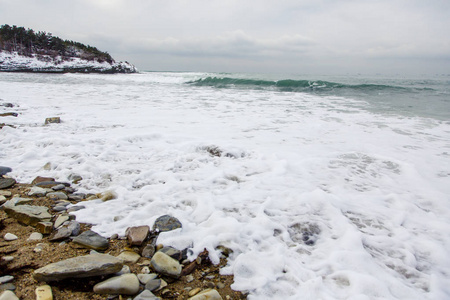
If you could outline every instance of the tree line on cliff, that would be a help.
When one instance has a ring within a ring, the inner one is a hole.
[[[12,52],[14,51],[21,55],[27,56],[38,55],[48,55],[52,57],[60,56],[64,59],[65,58],[77,57],[88,60],[93,61],[113,63],[114,61],[110,54],[106,52],[103,52],[92,46],[69,40],[62,40],[62,39],[44,31],[40,31],[36,32],[32,29],[26,29],[23,27],[12,26],[5,24],[0,27],[0,50],[5,51]]]

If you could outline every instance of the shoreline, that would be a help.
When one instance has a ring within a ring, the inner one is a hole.
[[[60,216],[68,216],[75,221],[66,210],[58,211],[56,203],[63,201],[43,195],[28,195],[38,185],[32,184],[16,183],[11,187],[0,189],[2,206],[0,212],[0,262],[1,266],[0,277],[0,296],[6,290],[12,290],[19,299],[35,299],[35,289],[46,284],[32,277],[38,269],[53,263],[76,257],[96,254],[91,248],[74,243],[71,237],[50,241],[54,236],[64,225],[52,229],[52,233],[43,234],[42,239],[30,240],[30,236],[39,232],[38,227],[26,224],[5,212],[5,204],[13,199],[30,199],[29,203],[25,205],[46,207],[51,214],[51,221],[54,226]],[[108,238],[108,246],[106,250],[100,252],[116,257],[122,257],[124,252],[136,255],[140,258],[133,262],[124,260],[122,274],[156,274],[156,278],[168,285],[152,291],[155,297],[150,299],[187,299],[197,293],[214,289],[222,297],[216,299],[246,299],[246,295],[240,292],[232,290],[230,286],[233,282],[233,275],[220,275],[220,268],[226,265],[226,249],[218,265],[212,265],[207,256],[207,251],[191,262],[186,260],[180,262],[182,273],[175,278],[155,270],[150,257],[142,256],[142,249],[147,247],[143,244],[154,243],[156,250],[165,247],[152,240],[153,229],[145,238],[141,245],[130,245],[130,237],[113,236]],[[60,281],[52,281],[47,283],[51,288],[53,299],[122,299],[119,293],[114,297],[109,294],[102,294],[94,293],[93,289],[95,285],[118,274],[105,275],[83,278],[71,278]],[[146,286],[141,282],[137,293],[130,295],[123,299],[140,299],[137,295],[146,290]],[[89,231],[91,225],[80,223],[80,234]],[[87,199],[79,200],[64,200],[74,204],[79,204]],[[6,240],[10,235],[14,235],[18,239]],[[5,282],[5,277],[13,276],[12,280]]]

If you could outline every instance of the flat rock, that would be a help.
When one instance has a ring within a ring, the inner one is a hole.
[[[151,262],[152,267],[159,273],[169,276],[174,277],[179,277],[181,273],[182,269],[181,265],[178,261],[174,259],[162,252],[156,252],[154,256],[152,257]]]
[[[0,166],[0,176],[4,175],[12,171],[12,169],[8,167]]]
[[[69,216],[67,215],[59,215],[55,221],[54,226],[54,228],[58,228],[59,227],[65,222],[69,220]]]
[[[208,289],[203,291],[188,299],[191,300],[223,300],[219,293],[214,289]]]
[[[134,295],[139,292],[139,280],[135,274],[124,274],[124,275],[113,277],[105,281],[99,283],[94,286],[94,292],[100,294],[115,294]]]
[[[8,275],[0,277],[0,284],[3,284],[11,281],[15,278],[14,277],[10,275]]]
[[[140,282],[145,285],[145,284],[151,280],[155,279],[157,276],[157,274],[153,273],[151,274],[138,274],[137,276]]]
[[[68,196],[65,193],[61,192],[53,192],[49,193],[45,196],[52,200],[68,200]]]
[[[144,291],[134,298],[133,300],[153,300],[160,299],[160,298],[156,296],[151,292],[148,290],[144,290]]]
[[[161,279],[159,279],[155,278],[148,281],[147,282],[145,285],[145,289],[150,290],[148,291],[153,291],[158,289],[161,285]]]
[[[49,237],[49,241],[53,242],[58,241],[60,241],[66,239],[71,236],[71,231],[66,227],[62,227],[58,229]]]
[[[48,285],[44,285],[36,288],[35,292],[36,294],[36,300],[53,300],[52,290],[50,286]]]
[[[127,263],[135,263],[139,260],[141,256],[135,252],[133,251],[126,250],[122,252],[116,257]]]
[[[3,292],[0,295],[0,300],[20,300],[14,293],[14,292],[7,290]]]
[[[18,205],[15,205],[14,199],[13,199],[6,202],[3,206],[4,211],[10,216],[16,219],[21,223],[27,225],[35,226],[38,222],[46,222],[50,221],[52,216],[48,212],[48,208],[43,206]]]
[[[42,182],[36,183],[35,186],[37,186],[45,188],[51,188],[60,184],[64,184],[67,187],[71,185],[68,183],[52,181],[44,181]]]
[[[13,186],[16,182],[16,180],[12,178],[6,178],[0,177],[0,189],[5,189]]]
[[[144,226],[129,227],[126,231],[126,236],[128,240],[128,243],[132,246],[141,246],[146,239],[150,231],[150,230],[149,226],[144,225]]]
[[[108,249],[109,245],[109,241],[105,238],[94,232],[90,230],[89,230],[82,233],[78,236],[74,238],[73,237],[73,242],[87,248],[92,249],[99,251],[102,251]]]
[[[181,223],[177,218],[167,215],[163,215],[156,220],[153,226],[153,230],[155,230],[161,232],[169,231],[174,230],[179,228],[183,228]]]
[[[113,274],[118,272],[123,268],[123,263],[115,257],[110,255],[96,253],[98,254],[92,255],[80,256],[53,263],[34,271],[33,276],[35,280],[48,282],[61,280],[71,278],[80,278],[104,275]]]
[[[32,182],[30,183],[34,185],[35,185],[42,182],[55,182],[55,179],[50,177],[46,177],[36,176],[38,177],[34,178]]]
[[[33,196],[42,197],[46,195],[48,191],[47,189],[36,186],[33,186],[30,190],[27,195],[29,196]]]

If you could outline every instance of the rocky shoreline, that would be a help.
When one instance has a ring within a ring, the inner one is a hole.
[[[246,299],[246,295],[230,289],[234,277],[221,275],[218,270],[226,264],[226,258],[230,250],[224,247],[221,248],[223,256],[219,265],[212,265],[205,249],[193,262],[187,259],[188,249],[176,249],[158,244],[158,236],[160,232],[181,229],[182,223],[175,218],[167,215],[159,217],[151,228],[147,226],[128,227],[125,236],[115,235],[105,238],[90,230],[90,225],[77,222],[71,212],[82,208],[83,201],[90,199],[100,199],[105,202],[114,199],[114,193],[86,194],[77,193],[72,184],[82,179],[78,176],[72,176],[71,182],[57,182],[52,178],[36,177],[31,184],[16,183],[14,179],[7,176],[11,169],[6,167],[0,167],[0,266],[0,299],[190,299]]]

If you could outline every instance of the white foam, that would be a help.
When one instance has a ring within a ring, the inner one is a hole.
[[[0,87],[2,100],[18,104],[19,118],[8,117],[7,122],[18,128],[4,127],[0,132],[1,164],[13,168],[12,176],[23,182],[29,182],[37,175],[54,177],[64,181],[73,172],[84,177],[77,189],[88,192],[115,191],[119,199],[106,202],[94,201],[83,203],[87,208],[76,212],[78,220],[95,224],[92,229],[106,236],[116,233],[123,234],[127,227],[146,224],[151,226],[157,217],[167,213],[176,217],[184,224],[181,230],[161,234],[159,242],[181,248],[190,247],[192,259],[206,247],[215,263],[219,258],[218,245],[225,245],[234,251],[222,272],[236,276],[233,288],[250,291],[250,299],[286,298],[291,299],[445,299],[449,294],[450,261],[448,257],[450,224],[448,201],[449,190],[449,124],[429,119],[411,118],[371,113],[364,109],[367,103],[336,97],[322,97],[297,93],[206,88],[181,84],[200,75],[186,73],[146,73],[131,76],[0,74]],[[45,117],[61,116],[62,124],[43,125]],[[208,153],[216,146],[223,154],[219,157]],[[52,167],[48,171],[41,169],[48,161]]]

